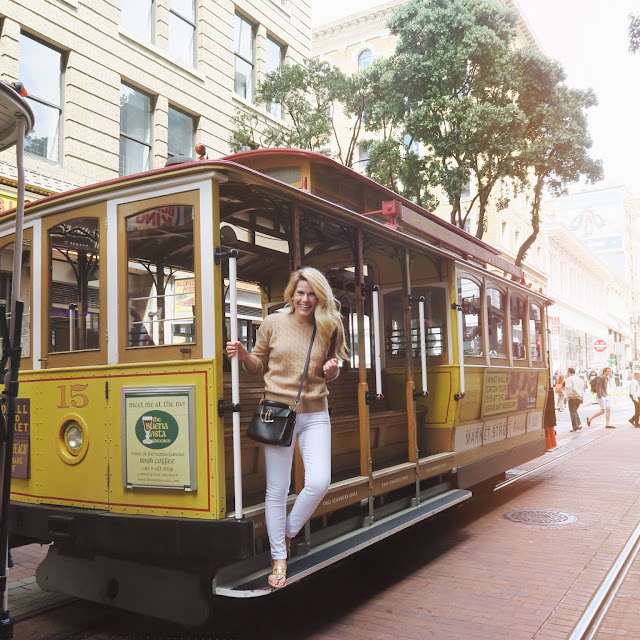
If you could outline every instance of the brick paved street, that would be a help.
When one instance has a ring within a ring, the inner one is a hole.
[[[137,616],[124,621],[125,628],[149,628],[145,638],[264,638],[265,629],[278,629],[278,638],[325,640],[339,638],[349,640],[461,639],[557,640],[566,638],[640,520],[640,429],[633,429],[627,422],[631,404],[621,393],[612,410],[615,430],[604,429],[604,423],[571,434],[568,412],[558,413],[558,448],[517,471],[533,471],[488,497],[439,520],[394,537],[300,585],[259,601],[225,601],[213,630],[204,634],[164,635],[169,631],[164,623],[138,621]],[[52,594],[43,594],[33,583],[33,569],[47,549],[34,545],[13,551],[16,564],[10,575],[10,609],[14,618],[31,609],[55,604]],[[599,640],[624,638],[640,640],[640,565],[634,564],[598,636]],[[550,510],[578,518],[570,524],[525,524],[506,519],[505,513],[515,511]],[[101,634],[81,636],[85,638],[144,637],[113,635],[103,628]],[[33,624],[17,622],[16,639],[22,630],[33,629]],[[596,411],[595,405],[580,411],[584,418]],[[322,606],[310,607],[309,602],[322,602]]]

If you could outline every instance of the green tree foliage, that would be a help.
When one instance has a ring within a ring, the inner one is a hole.
[[[520,266],[538,234],[540,225],[540,208],[542,196],[545,189],[556,196],[566,192],[566,185],[577,181],[582,177],[593,183],[603,178],[602,162],[591,159],[588,152],[592,145],[585,111],[598,103],[593,91],[572,89],[563,84],[566,75],[558,63],[549,59],[531,47],[517,51],[511,71],[518,87],[517,104],[526,117],[527,124],[523,144],[519,150],[515,163],[519,170],[514,172],[523,187],[530,186],[533,190],[531,209],[532,232],[517,251],[516,264]]]
[[[422,143],[427,159],[428,175],[436,179],[445,192],[451,205],[450,219],[453,224],[464,227],[474,206],[479,212],[477,236],[482,237],[490,194],[497,181],[513,172],[512,159],[526,125],[525,118],[514,103],[512,80],[509,74],[518,13],[504,8],[496,0],[413,0],[395,12],[389,24],[390,31],[398,36],[395,54],[391,60],[397,114],[406,134]],[[472,178],[477,187],[475,197],[462,208],[461,192]]]
[[[465,228],[473,211],[478,215],[476,236],[482,239],[491,194],[497,184],[507,180],[518,189],[533,189],[531,216],[533,232],[519,250],[517,261],[520,265],[538,235],[541,197],[546,187],[555,194],[582,177],[595,182],[602,177],[602,166],[587,155],[591,145],[585,111],[596,103],[593,92],[566,88],[563,69],[531,47],[515,47],[518,14],[495,0],[412,0],[395,11],[388,26],[397,39],[395,54],[386,59],[379,59],[352,77],[314,60],[301,67],[286,67],[268,76],[257,92],[258,103],[282,105],[288,128],[261,116],[239,114],[232,144],[235,150],[249,146],[291,146],[320,151],[334,136],[338,149],[336,159],[351,167],[359,141],[368,151],[367,174],[381,184],[427,208],[437,207],[436,190],[444,191],[451,205],[450,222]],[[349,142],[338,139],[332,118],[338,105],[351,120],[352,130]],[[475,186],[473,199],[463,201],[462,192],[470,181]],[[493,198],[498,209],[508,206],[507,197]]]
[[[634,54],[640,52],[640,15],[636,14],[629,14],[629,51]]]
[[[333,136],[339,149],[337,160],[348,166],[352,165],[367,97],[371,93],[368,84],[359,76],[348,77],[336,68],[316,60],[309,60],[303,65],[283,65],[275,72],[268,74],[256,91],[256,103],[272,113],[282,108],[286,124],[256,111],[239,110],[234,117],[234,128],[230,142],[233,151],[262,147],[287,147],[318,151],[327,146]],[[347,114],[354,116],[353,133],[351,139],[344,148],[337,136],[334,121],[334,113],[339,104]]]

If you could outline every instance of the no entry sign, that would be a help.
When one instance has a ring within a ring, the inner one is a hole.
[[[593,346],[594,350],[597,352],[604,352],[607,348],[607,344],[605,340],[599,339],[594,341]]]

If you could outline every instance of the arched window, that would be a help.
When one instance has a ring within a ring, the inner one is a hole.
[[[372,51],[370,49],[366,49],[361,52],[358,58],[358,70],[362,70],[366,68],[371,64],[373,57]]]

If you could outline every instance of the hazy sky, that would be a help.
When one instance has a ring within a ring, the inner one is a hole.
[[[567,85],[577,88],[592,88],[598,97],[599,105],[589,110],[590,131],[594,141],[591,155],[604,161],[605,179],[598,187],[625,185],[636,195],[640,196],[640,54],[632,55],[628,52],[628,16],[630,12],[640,13],[640,0],[516,0],[543,50],[548,56],[561,62],[567,74]],[[375,0],[313,0],[313,18],[315,26],[386,3]]]

